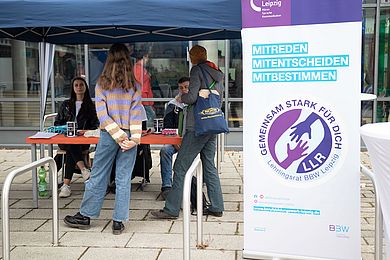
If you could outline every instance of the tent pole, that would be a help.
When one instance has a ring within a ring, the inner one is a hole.
[[[51,81],[50,79],[51,85],[51,113],[55,113],[55,83],[54,70],[52,70],[51,75]]]
[[[192,64],[189,56],[189,52],[193,46],[193,42],[191,41],[189,41],[188,44],[187,59],[187,60],[189,64],[189,73],[190,73],[192,66]]]
[[[90,85],[89,78],[89,51],[88,44],[84,44],[84,61],[85,75],[85,79],[88,84],[89,85]]]
[[[229,112],[229,79],[230,59],[230,40],[226,39],[225,39],[225,65],[224,63],[225,71],[225,118],[228,124]],[[225,145],[226,140],[226,136],[224,133],[221,138],[221,160],[223,163],[224,159]]]
[[[43,123],[43,119],[45,112],[47,98],[49,81],[53,67],[54,53],[55,49],[55,45],[44,42],[40,42],[42,43],[39,43],[39,63],[40,75],[41,89],[41,93],[40,122],[40,131],[43,131],[44,127]]]

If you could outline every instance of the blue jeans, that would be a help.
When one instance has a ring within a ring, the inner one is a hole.
[[[219,176],[214,163],[214,159],[216,150],[216,135],[207,135],[196,137],[194,131],[187,130],[183,138],[182,143],[175,162],[174,167],[173,186],[166,199],[165,206],[163,210],[173,216],[178,216],[182,202],[183,189],[185,174],[190,167],[193,161],[199,153],[202,163],[204,184],[206,184],[208,196],[211,204],[209,210],[215,212],[222,212],[224,209],[222,193]]]
[[[118,221],[127,221],[129,216],[131,180],[132,169],[133,169],[136,157],[137,146],[127,151],[122,152],[119,145],[114,140],[107,131],[101,131],[100,138],[96,150],[90,179],[85,182],[85,190],[82,202],[81,201],[80,214],[93,218],[99,217],[110,176],[111,170],[114,160],[116,163],[116,175],[115,179],[116,185],[115,203],[113,215],[113,220]],[[130,137],[129,131],[125,130],[125,131]]]
[[[172,161],[173,155],[177,152],[176,148],[172,145],[165,145],[161,148],[160,153],[160,162],[161,172],[162,184],[162,188],[171,188],[172,186]]]

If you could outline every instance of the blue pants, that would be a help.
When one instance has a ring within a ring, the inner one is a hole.
[[[177,151],[173,145],[165,145],[161,148],[160,153],[160,162],[161,172],[162,184],[162,188],[171,188],[172,186],[172,161],[173,155],[178,152]]]
[[[163,210],[173,216],[178,216],[182,202],[183,188],[185,175],[194,160],[199,153],[202,163],[204,184],[206,184],[208,196],[211,204],[209,210],[215,212],[222,212],[224,209],[222,193],[220,182],[217,170],[214,163],[214,159],[216,150],[216,135],[207,135],[196,137],[194,131],[187,130],[183,138],[182,143],[175,162],[174,167],[173,186],[167,197],[164,209]]]
[[[81,203],[80,213],[85,216],[96,218],[99,216],[103,203],[114,159],[116,163],[116,175],[115,179],[116,185],[115,203],[113,215],[113,220],[118,221],[127,221],[129,217],[130,196],[131,182],[131,176],[136,157],[137,146],[127,151],[122,152],[119,145],[114,140],[107,131],[101,131],[99,142],[96,150],[90,179],[85,182],[85,190],[82,202]],[[130,136],[129,131],[125,130],[126,133]]]

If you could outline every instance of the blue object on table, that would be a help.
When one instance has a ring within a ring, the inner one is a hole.
[[[59,126],[51,126],[47,128],[47,132],[49,132],[61,134],[66,134],[67,130],[67,126],[66,125],[63,125]]]

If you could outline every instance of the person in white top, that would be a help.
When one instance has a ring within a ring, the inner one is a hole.
[[[64,101],[55,120],[54,125],[65,125],[69,121],[77,123],[77,129],[82,130],[89,130],[96,129],[99,125],[99,121],[97,117],[95,106],[89,94],[88,86],[84,78],[80,77],[76,77],[72,81],[71,95],[70,99]],[[82,154],[82,151],[89,149],[89,145],[59,145],[59,147],[67,152],[66,157],[66,162],[64,182],[60,190],[59,197],[69,197],[71,193],[70,185],[76,165],[77,165],[81,172],[84,180],[88,179],[90,175],[90,171],[85,164]],[[58,171],[62,167],[61,162],[62,161],[61,156],[57,155],[55,157]]]

